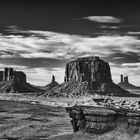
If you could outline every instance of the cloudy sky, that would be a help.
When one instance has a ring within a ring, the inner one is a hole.
[[[100,0],[96,1],[91,0],[83,2],[77,0],[68,2],[60,0],[56,1],[53,0],[44,2],[43,0],[38,2],[32,1],[6,1],[0,2],[0,70],[4,70],[2,68],[11,66],[17,70],[23,70],[27,75],[28,82],[37,85],[46,85],[51,79],[51,75],[54,74],[58,82],[63,82],[65,69],[65,64],[71,60],[78,58],[76,57],[91,56],[100,56],[103,60],[108,61],[111,67],[112,78],[114,82],[118,83],[120,79],[119,75],[121,74],[128,75],[130,82],[136,85],[140,85],[140,9],[140,5],[135,2],[122,2],[118,0],[113,2]]]

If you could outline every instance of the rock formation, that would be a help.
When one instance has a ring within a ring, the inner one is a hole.
[[[98,57],[86,57],[84,58],[78,58],[77,60],[67,63],[66,67],[65,76],[65,80],[66,82],[73,81],[81,82],[88,81],[88,83],[92,85],[92,84],[96,82],[99,83],[107,83],[112,82],[111,74],[109,64],[106,62],[105,62]]]
[[[14,69],[12,68],[5,68],[4,71],[0,71],[0,81],[9,81],[14,80],[18,83],[26,83],[26,74],[24,72],[20,71],[14,71]]]
[[[55,81],[55,77],[56,76],[52,75],[52,79],[50,83],[49,84],[42,88],[43,89],[46,91],[50,91],[54,88],[60,85],[59,84],[59,83]]]
[[[72,122],[73,130],[74,132],[81,131],[94,134],[101,134],[106,133],[112,131],[118,131],[119,134],[119,131],[123,131],[130,135],[133,134],[140,134],[140,113],[138,112],[128,110],[120,109],[114,109],[98,107],[88,106],[74,106],[72,107],[67,107],[66,109],[69,114],[70,118],[72,118],[71,124]]]
[[[75,106],[71,107],[67,107],[66,110],[68,112],[71,119],[71,125],[72,123],[74,133],[62,135],[50,138],[49,140],[139,140],[140,138],[140,112],[133,111],[129,110],[121,109],[105,108],[101,107],[85,106]]]
[[[88,94],[92,94],[96,93],[108,95],[121,96],[134,96],[127,91],[121,88],[117,85],[114,83],[113,83],[110,70],[110,67],[108,63],[102,60],[98,57],[82,57],[84,58],[79,58],[66,64],[65,74],[64,83],[61,84],[61,85],[46,93],[47,96],[78,96]]]
[[[140,87],[138,87],[130,83],[129,82],[128,76],[123,77],[123,75],[119,76],[121,77],[121,79],[119,83],[118,84],[121,88],[126,89],[130,90],[129,89],[131,90],[132,89],[140,89]]]
[[[14,71],[14,69],[12,68],[5,68],[4,71],[0,71],[0,92],[4,93],[15,92],[23,93],[24,92],[37,92],[41,91],[41,90],[35,87],[28,83],[27,84],[26,78],[26,74],[24,72],[20,71]]]

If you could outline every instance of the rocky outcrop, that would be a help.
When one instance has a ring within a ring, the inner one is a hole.
[[[123,131],[130,135],[133,134],[140,134],[140,112],[130,111],[131,110],[118,109],[114,109],[98,107],[88,106],[75,106],[71,107],[67,107],[66,109],[69,114],[70,118],[72,118],[71,124],[72,122],[73,130],[74,132],[81,131],[94,134],[101,134],[106,133],[112,131]]]
[[[132,89],[138,89],[139,91],[140,87],[134,85],[130,83],[129,82],[128,76],[123,77],[123,75],[119,76],[121,77],[121,79],[119,83],[118,84],[121,88],[126,89],[130,90],[129,89],[131,90]]]
[[[2,70],[0,73],[0,92],[4,93],[15,92],[23,93],[26,92],[37,92],[42,91],[42,90],[26,82],[26,74],[24,72],[20,71],[16,71],[12,68],[5,68],[3,72]]]
[[[122,96],[135,96],[135,95],[130,93],[114,83],[113,83],[110,70],[110,67],[108,63],[102,60],[98,57],[82,57],[84,58],[79,58],[66,64],[65,76],[64,81],[66,81],[52,90],[48,92],[46,92],[46,95],[54,97],[52,96],[78,96],[88,94],[94,94],[96,93],[105,95]]]
[[[44,89],[45,91],[49,91],[58,86],[59,86],[59,83],[55,81],[55,77],[56,76],[52,75],[52,79],[50,83],[41,89]]]
[[[49,140],[139,140],[140,138],[140,112],[136,111],[129,110],[123,109],[118,109],[108,108],[88,106],[74,106],[72,107],[67,107],[66,110],[68,112],[71,119],[71,125],[72,123],[74,133],[68,134],[66,134],[50,138]]]

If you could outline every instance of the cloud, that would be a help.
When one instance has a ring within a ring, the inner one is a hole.
[[[60,67],[56,68],[58,67],[50,69],[49,69],[46,67],[42,67],[40,68],[33,68],[29,69],[31,68],[23,69],[23,71],[27,74],[27,78],[28,82],[29,82],[35,85],[40,85],[44,86],[46,85],[50,82],[51,82],[52,75],[55,75],[56,79],[57,82],[62,83],[64,80],[64,75],[65,71],[64,73],[64,68],[58,68]]]
[[[45,67],[40,68],[26,69],[23,71],[26,72],[27,76],[27,78],[28,82],[29,82],[35,85],[41,85],[45,86],[46,85],[50,82],[51,82],[52,75],[55,75],[56,79],[57,82],[62,83],[64,80],[64,68],[54,68],[50,70]]]
[[[65,59],[71,59],[82,56],[95,55],[97,55],[102,57],[106,57],[115,53],[126,53],[131,52],[135,53],[139,55],[138,51],[140,50],[140,42],[139,38],[135,36],[123,35],[124,36],[116,35],[112,35],[92,37],[88,36],[73,35],[61,33],[47,31],[29,30],[21,30],[17,29],[16,31],[17,33],[21,33],[23,35],[0,35],[0,57],[3,58],[47,58],[54,59],[54,58],[62,60]],[[30,36],[26,36],[27,33]],[[14,29],[15,31],[15,26]]]
[[[95,22],[104,23],[120,23],[123,21],[119,18],[118,18],[110,16],[90,16],[82,18],[84,19]]]
[[[140,62],[136,62],[138,63],[123,63],[122,66],[133,67],[140,67]]]
[[[15,65],[15,69],[20,69],[20,66],[23,66],[22,70],[27,73],[28,81],[34,84],[45,85],[50,81],[52,74],[56,75],[56,80],[62,82],[64,78],[64,65],[69,61],[78,57],[91,56],[89,55],[95,56],[99,56],[105,58],[109,58],[108,61],[114,63],[112,62],[117,62],[113,65],[111,65],[111,68],[114,81],[118,81],[119,75],[129,72],[134,75],[135,78],[139,71],[138,67],[135,71],[131,68],[136,66],[127,67],[125,63],[130,62],[137,62],[138,58],[140,58],[140,53],[139,55],[140,47],[140,40],[137,36],[121,35],[102,35],[94,37],[90,36],[86,36],[69,34],[60,33],[48,31],[28,30],[15,29],[17,27],[14,27],[14,31],[17,35],[12,33],[8,35],[0,35],[0,63],[3,64],[2,67],[6,66]],[[116,65],[118,60],[120,66]],[[17,64],[19,67],[16,67]]]
[[[100,26],[99,28],[106,29],[117,29],[121,27],[117,26],[112,26],[102,25],[104,26]]]
[[[20,30],[18,26],[16,25],[9,25],[11,26],[6,26],[8,27],[4,30],[11,33],[16,33]]]
[[[140,33],[140,32],[128,32],[128,34],[133,35],[139,35]]]
[[[13,37],[5,36],[1,36],[0,39],[0,51],[4,53],[0,55],[2,59],[2,57],[13,57],[34,58],[49,58],[66,59],[70,59],[77,56],[82,56],[83,54],[88,55],[93,55],[106,56],[114,53],[114,51],[118,51],[126,53],[130,51],[131,52],[136,52],[136,54],[139,50],[140,41],[137,37],[125,36],[106,36],[90,37],[74,35],[63,34],[57,33],[53,33],[51,34],[47,32],[43,32],[43,36],[46,36],[46,39],[39,39],[35,37],[31,37],[11,36]],[[40,33],[41,37],[42,33]]]
[[[17,70],[26,69],[28,67],[20,65],[16,65],[12,64],[14,65],[1,64],[0,65],[0,69],[2,72],[4,68],[7,67],[11,67]]]
[[[124,59],[124,57],[113,57],[113,59]]]

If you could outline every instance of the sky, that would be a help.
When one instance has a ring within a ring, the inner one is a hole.
[[[12,1],[0,1],[0,70],[2,70],[6,67],[12,67],[16,70],[22,70],[26,73],[28,82],[29,82],[35,85],[47,85],[51,80],[52,73],[54,74],[57,82],[61,83],[64,81],[65,69],[65,65],[66,63],[79,57],[90,56],[98,56],[109,63],[111,68],[112,78],[115,83],[120,82],[120,74],[122,74],[129,77],[129,81],[133,84],[140,86],[140,17],[140,6],[136,1],[134,2],[114,0],[110,1],[100,0],[85,0],[84,2],[77,0],[73,1],[53,0],[40,1],[26,0],[22,1],[18,0],[19,1],[10,0]]]

